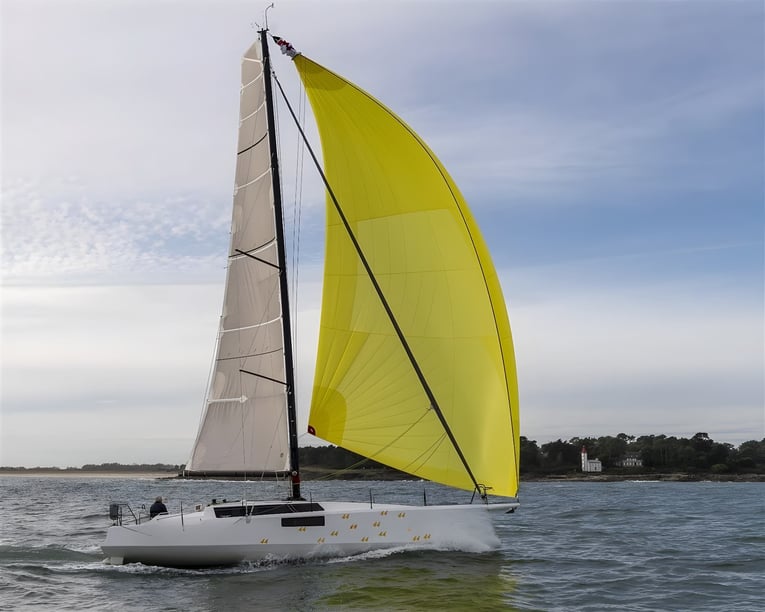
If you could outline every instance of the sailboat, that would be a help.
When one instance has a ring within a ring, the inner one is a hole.
[[[198,434],[186,469],[188,475],[286,478],[290,485],[286,498],[268,501],[227,501],[196,505],[195,510],[127,520],[118,504],[111,505],[112,525],[101,548],[111,564],[141,563],[185,567],[222,565],[267,559],[304,559],[403,547],[445,548],[461,534],[474,537],[494,536],[490,514],[518,508],[519,419],[515,361],[510,326],[500,284],[484,240],[461,193],[437,157],[407,124],[365,91],[296,51],[290,43],[264,30],[243,56],[239,130],[232,226],[223,308],[210,384]],[[473,493],[469,504],[413,505],[307,500],[301,495],[292,339],[273,93],[282,87],[272,70],[268,37],[294,62],[315,116],[323,153],[323,169],[308,144],[326,190],[326,239],[321,323],[308,433],[418,478]]]

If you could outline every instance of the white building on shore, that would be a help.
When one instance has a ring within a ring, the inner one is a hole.
[[[623,458],[616,462],[617,467],[643,467],[643,463],[640,457],[639,453],[626,453]]]
[[[583,446],[581,452],[581,458],[582,472],[587,473],[591,473],[602,472],[602,464],[600,460],[596,458],[594,459],[588,459],[587,451],[585,446]]]

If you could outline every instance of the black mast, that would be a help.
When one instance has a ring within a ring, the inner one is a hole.
[[[273,107],[270,58],[267,39],[267,32],[264,28],[259,33],[261,43],[263,66],[263,74],[265,89],[269,144],[271,159],[271,170],[279,270],[285,364],[288,423],[292,488],[292,499],[301,499],[300,487],[297,425],[294,378],[294,369],[287,279],[282,206],[276,136],[276,128]]]

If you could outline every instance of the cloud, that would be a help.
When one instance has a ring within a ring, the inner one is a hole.
[[[226,243],[230,218],[230,204],[180,194],[153,200],[140,198],[132,200],[116,195],[111,199],[94,199],[78,181],[71,179],[62,183],[18,180],[3,187],[3,268],[5,281],[13,283],[80,281],[115,283],[124,282],[130,278],[144,278],[153,273],[155,282],[160,282],[161,277],[177,282],[221,277],[224,260],[221,256]]]
[[[762,264],[763,114],[762,3],[716,3],[474,3],[467,12],[461,3],[334,3],[288,2],[269,12],[270,29],[380,98],[423,135],[462,187],[500,267],[517,343],[525,435],[544,441],[551,437],[615,432],[693,434],[697,429],[731,442],[762,435]],[[184,461],[196,431],[221,303],[231,208],[240,54],[254,39],[253,20],[262,21],[246,3],[98,3],[10,1],[3,4],[2,80],[3,462],[71,464],[106,461]],[[318,325],[323,195],[318,177],[301,161],[286,162],[297,140],[293,127],[281,131],[283,192],[302,197],[302,210],[286,209],[287,220],[301,215],[299,276],[308,283],[297,302],[300,429],[305,428]],[[275,68],[297,109],[300,88],[288,59],[275,55]],[[308,136],[317,143],[315,127],[307,120]]]
[[[714,278],[704,287],[695,282],[636,282],[590,285],[586,263],[556,267],[508,271],[502,273],[516,346],[522,407],[522,434],[541,441],[577,435],[613,435],[617,433],[693,435],[697,431],[709,432],[715,439],[737,443],[765,435],[763,377],[765,346],[761,299],[744,299]]]
[[[222,285],[168,285],[3,287],[2,328],[2,437],[0,445],[0,464],[61,465],[122,461],[183,463],[188,456],[202,412],[222,300]],[[306,268],[298,301],[300,312],[293,323],[299,343],[296,353],[298,396],[301,400],[299,430],[306,431],[316,349],[320,284],[312,276],[317,268]]]
[[[762,435],[763,320],[756,303],[731,303],[723,292],[698,302],[698,287],[670,285],[577,286],[575,279],[585,279],[586,268],[570,265],[565,268],[502,271],[501,275],[515,336],[522,406],[522,434],[541,443],[561,436],[660,433],[687,435],[706,430],[715,439],[736,443]],[[220,285],[45,287],[3,289],[3,463],[82,464],[113,460],[179,463],[186,461],[201,413],[220,306]],[[319,315],[319,269],[314,266],[301,271],[305,281],[297,302],[297,378],[300,431],[305,431],[313,377]]]
[[[219,286],[176,286],[4,287],[3,294],[2,450],[0,456],[3,465],[77,465],[115,460],[179,463],[185,460],[200,414],[220,306]]]

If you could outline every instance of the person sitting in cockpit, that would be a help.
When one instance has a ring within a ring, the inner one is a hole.
[[[162,496],[158,496],[155,501],[151,506],[149,512],[151,519],[160,514],[167,514],[168,512],[166,505],[163,502]]]

